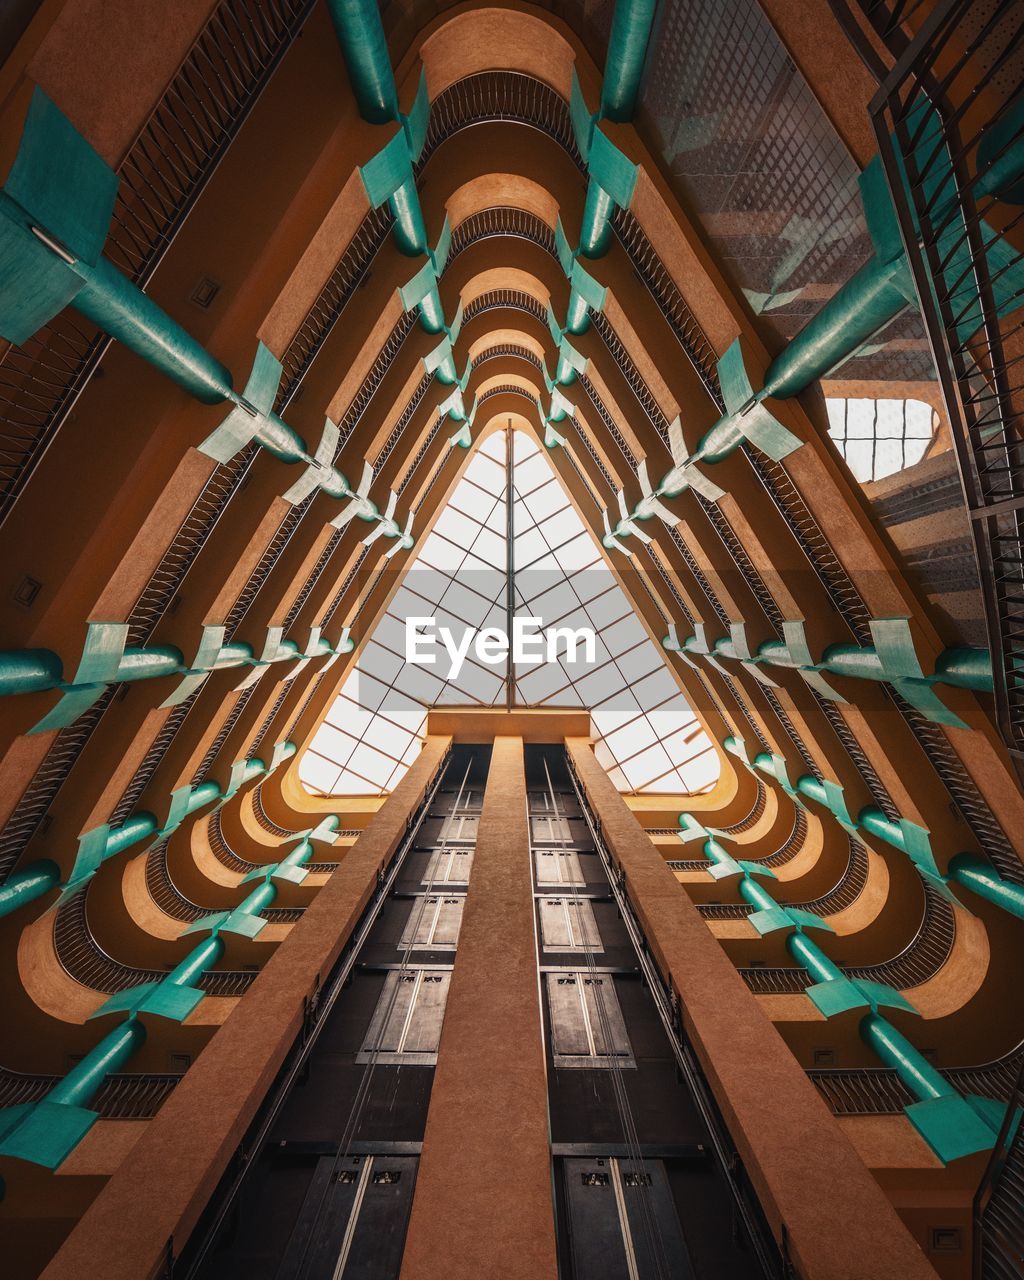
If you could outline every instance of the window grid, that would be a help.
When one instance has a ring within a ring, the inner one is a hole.
[[[597,663],[579,673],[561,652],[552,663],[518,667],[513,673],[515,706],[576,706],[591,711],[597,756],[621,791],[693,794],[711,789],[718,775],[717,755],[654,644],[604,561],[594,536],[585,526],[542,449],[521,431],[513,434],[513,603],[516,616],[543,616],[545,626],[588,625],[597,635]],[[397,784],[422,746],[430,705],[503,705],[507,697],[506,671],[479,662],[470,650],[455,681],[406,663],[403,636],[406,616],[435,616],[440,624],[479,628],[506,622],[506,433],[495,433],[478,448],[448,504],[411,563],[399,589],[299,766],[303,783],[320,794],[385,794]]]

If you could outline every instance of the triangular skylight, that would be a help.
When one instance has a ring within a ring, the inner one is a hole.
[[[446,508],[408,563],[401,584],[299,765],[301,781],[315,794],[382,794],[392,790],[419,752],[430,706],[445,705],[585,708],[591,710],[597,755],[620,791],[692,794],[710,789],[718,775],[718,758],[667,666],[663,652],[651,640],[556,475],[545,451],[525,432],[492,433],[475,450]],[[437,649],[434,668],[407,661],[407,619],[432,617],[459,642],[467,632],[493,626],[508,634],[510,610],[515,618],[539,617],[543,627],[590,628],[597,638],[592,656],[579,649],[574,662],[561,645],[554,660],[510,665],[505,658],[487,664],[470,649],[456,674],[444,649]],[[513,595],[508,593],[507,439],[512,438]]]

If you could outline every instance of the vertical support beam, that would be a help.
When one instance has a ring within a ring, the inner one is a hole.
[[[588,740],[569,739],[566,746],[615,865],[623,872],[626,889],[661,973],[680,997],[684,1032],[694,1049],[776,1239],[783,1240],[798,1274],[818,1280],[847,1280],[854,1276],[871,1276],[873,1280],[935,1280],[936,1273],[782,1039],[595,758]]]
[[[489,771],[475,855],[449,993],[403,1265],[400,1280],[476,1280],[487,1275],[509,1280],[553,1280],[557,1274],[550,1161],[546,1071],[541,1026],[522,738],[496,737]]]
[[[379,871],[386,866],[406,835],[408,822],[419,806],[450,743],[449,737],[431,736],[411,768],[342,861],[341,865],[267,964],[248,993],[210,1042],[43,1272],[47,1280],[77,1280],[94,1272],[109,1280],[143,1280],[165,1274],[169,1252],[179,1255],[301,1030],[306,1000],[328,975],[376,889]]]

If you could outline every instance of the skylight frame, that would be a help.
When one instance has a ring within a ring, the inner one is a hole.
[[[389,682],[355,665],[323,723],[352,742],[342,765],[318,748],[319,730],[306,752],[323,778],[319,761],[338,769],[335,785],[345,777],[362,785],[350,794],[386,795],[398,782],[424,742],[429,707],[456,705],[534,707],[567,706],[590,710],[596,731],[595,750],[618,788],[630,794],[657,792],[666,780],[687,789],[672,794],[697,795],[714,785],[715,750],[621,585],[615,580],[595,540],[540,446],[521,431],[494,433],[478,446],[437,523],[418,550],[361,654],[386,654],[393,671]],[[492,543],[480,556],[473,551],[482,537],[502,539],[507,563],[508,478],[506,457],[510,441],[513,449],[512,496],[513,554],[527,536],[536,549],[527,562],[513,564],[512,613],[527,616],[550,591],[570,589],[565,610],[545,625],[564,625],[575,618],[593,625],[603,657],[599,665],[574,676],[562,662],[511,669],[512,699],[508,699],[508,677],[477,661],[470,650],[458,681],[445,680],[425,668],[410,666],[395,646],[395,629],[406,625],[394,606],[404,592],[422,603],[422,612],[475,628],[504,622],[510,628],[506,575]],[[372,680],[374,713],[358,735],[332,721],[336,707],[354,705],[360,679]],[[423,713],[414,729],[389,714],[388,699],[396,694]],[[655,680],[658,700],[646,707],[635,691],[658,674],[667,674],[672,690]],[[462,526],[466,547],[444,532],[447,512],[475,527]],[[554,670],[558,683],[531,697],[530,678]],[[551,573],[551,582],[532,595],[524,588],[526,573]],[[614,685],[596,701],[582,696],[579,685],[601,688],[614,677]],[[601,570],[609,580],[593,593],[585,589],[590,570]],[[584,563],[566,562],[563,554],[583,537]],[[494,575],[493,591],[465,579],[468,572]],[[610,724],[609,712],[627,693],[635,705],[621,707],[623,719]],[[680,760],[670,756],[665,744],[672,742],[692,749]],[[425,701],[410,689],[416,681],[432,690],[432,701]],[[400,754],[383,749],[375,737],[406,745]],[[377,761],[372,751],[390,763],[390,775],[369,767]],[[538,505],[528,503],[554,484],[551,498]],[[548,476],[534,479],[534,460],[548,467]],[[505,483],[494,493],[498,478],[488,467],[502,468]],[[429,580],[434,598],[422,594],[420,576]],[[656,771],[640,768],[645,756],[657,763]],[[689,770],[699,785],[689,786],[683,772]],[[559,522],[554,540],[544,525]],[[466,608],[474,595],[481,607]],[[480,619],[464,617],[463,612],[481,613]],[[667,727],[657,721],[678,715]],[[469,593],[459,599],[451,588]],[[384,734],[373,734],[377,722]]]

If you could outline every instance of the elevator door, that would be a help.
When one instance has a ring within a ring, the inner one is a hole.
[[[321,1157],[275,1280],[373,1280],[398,1274],[418,1164],[417,1157],[349,1154],[341,1157]]]
[[[539,906],[542,945],[548,950],[561,951],[602,951],[602,945],[592,906],[586,899],[576,899],[568,897],[541,898]]]
[[[441,951],[455,950],[461,925],[463,907],[465,902],[465,896],[428,895],[414,899],[406,925],[397,948],[404,951],[408,948]]]
[[[662,1161],[655,1159],[623,1159],[604,1157],[584,1159],[565,1159],[564,1166],[574,1280],[696,1280],[692,1262],[681,1233],[677,1212]]]
[[[571,850],[547,849],[536,848],[534,852],[536,880],[538,886],[555,885],[566,885],[583,886],[585,882],[577,853]]]
[[[435,1065],[451,972],[421,969],[402,969],[389,972],[357,1061],[414,1065]]]
[[[606,973],[563,971],[546,973],[551,1029],[551,1046],[555,1067],[560,1068],[633,1068],[635,1064],[612,976]]]

